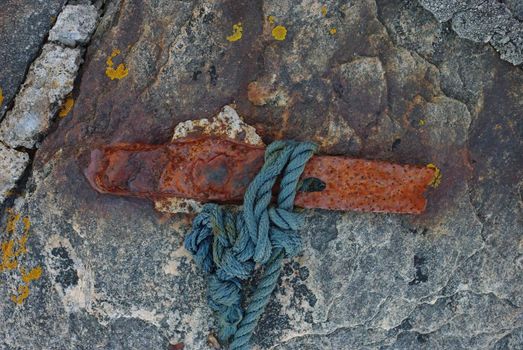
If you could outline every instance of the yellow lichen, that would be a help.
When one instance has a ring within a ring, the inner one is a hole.
[[[12,189],[7,191],[6,191],[4,195],[5,197],[9,197],[14,195],[15,193],[16,195],[16,191]]]
[[[26,254],[27,252],[26,244],[28,239],[28,234],[31,224],[29,219],[30,218],[26,216],[22,218],[23,226],[23,233],[18,240],[18,248],[15,254],[17,257],[22,254]]]
[[[28,216],[24,216],[22,220],[24,225],[24,234],[27,234],[30,228],[31,224],[30,220]]]
[[[287,34],[287,30],[284,26],[280,25],[279,25],[272,29],[272,35],[274,38],[275,39],[281,41],[285,40]]]
[[[337,33],[337,29],[335,28],[331,28],[329,31],[329,32],[331,35],[335,35]]]
[[[27,285],[32,281],[40,278],[42,274],[42,267],[38,266],[32,269],[27,273],[26,272],[24,268],[21,268],[22,281]]]
[[[441,182],[442,178],[442,174],[441,171],[435,164],[431,163],[427,165],[427,168],[433,169],[434,171],[434,177],[431,182],[430,185],[435,188],[439,186]]]
[[[58,116],[62,118],[66,117],[69,114],[73,107],[75,102],[73,98],[72,97],[68,97],[64,102],[59,111]]]
[[[1,243],[2,256],[2,260],[0,266],[0,271],[7,270],[15,270],[18,266],[18,262],[16,258],[16,254],[14,249],[15,245],[15,240],[12,239]]]
[[[23,235],[18,239],[18,248],[15,253],[16,258],[22,254],[26,254],[27,252],[26,244],[28,239],[28,238],[27,234]]]
[[[276,19],[274,16],[270,15],[267,17],[267,18],[270,24],[274,24]]]
[[[8,215],[6,227],[6,232],[11,238],[1,242],[0,246],[1,250],[0,259],[0,272],[6,270],[17,270],[21,276],[22,284],[18,285],[17,295],[12,295],[11,300],[17,304],[22,304],[25,299],[29,296],[30,290],[29,286],[31,282],[40,278],[42,274],[42,268],[39,266],[34,267],[28,272],[19,262],[19,258],[28,252],[26,245],[28,240],[28,235],[31,225],[30,219],[26,216],[22,218],[20,214],[8,209]],[[18,238],[14,235],[18,228],[22,231],[22,235]],[[18,224],[21,220],[22,225],[21,229]]]
[[[424,126],[426,123],[427,122],[423,119],[421,119],[418,121],[418,125],[420,126]]]
[[[128,70],[123,63],[120,63],[115,70],[113,59],[121,53],[119,49],[114,49],[111,54],[107,59],[106,61],[106,65],[107,65],[105,73],[107,77],[108,77],[112,80],[116,79],[120,80],[128,75]]]
[[[11,234],[14,233],[17,224],[21,217],[21,214],[17,213],[15,213],[10,209],[8,209],[8,216],[7,220],[6,229],[7,233]]]
[[[324,16],[328,15],[327,14],[327,6],[325,5],[324,4],[321,8],[321,14]]]
[[[233,33],[229,36],[226,37],[227,40],[231,42],[234,42],[240,40],[242,37],[243,30],[242,23],[240,22],[238,23],[233,25]]]
[[[14,295],[11,296],[11,300],[14,302],[19,305],[23,303],[25,299],[29,296],[30,291],[29,290],[29,286],[23,284],[18,287],[18,296]]]

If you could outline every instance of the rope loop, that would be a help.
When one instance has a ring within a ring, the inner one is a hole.
[[[211,308],[218,316],[219,329],[218,336],[222,343],[230,343],[230,349],[244,350],[249,349],[249,342],[255,327],[264,310],[277,283],[284,255],[288,257],[296,256],[301,250],[301,239],[297,232],[303,222],[302,215],[293,211],[293,204],[297,192],[301,186],[300,178],[307,162],[317,150],[317,146],[312,142],[276,141],[267,147],[262,168],[249,185],[244,196],[243,210],[234,212],[223,208],[215,204],[205,204],[201,213],[194,218],[191,231],[185,239],[185,248],[193,254],[195,262],[208,274],[208,302]],[[250,278],[257,263],[264,267],[263,275],[246,308],[242,310],[242,282]],[[271,206],[274,184],[281,177],[276,206]]]

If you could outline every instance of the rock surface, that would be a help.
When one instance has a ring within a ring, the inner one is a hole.
[[[212,117],[225,105],[235,101],[239,113],[268,142],[276,138],[312,139],[321,143],[323,152],[406,163],[437,164],[444,176],[440,186],[430,191],[428,211],[419,217],[306,210],[303,255],[287,262],[277,290],[254,336],[256,349],[519,349],[523,343],[523,290],[522,150],[523,70],[503,61],[492,47],[459,38],[447,23],[441,23],[415,1],[362,0],[330,2],[322,12],[323,2],[313,0],[265,2],[207,1],[190,2],[111,0],[88,50],[74,109],[44,141],[36,154],[31,178],[19,210],[32,221],[24,264],[43,266],[42,278],[32,282],[29,297],[19,306],[9,300],[22,280],[21,274],[0,272],[0,313],[5,321],[0,331],[0,343],[6,350],[31,347],[50,349],[165,349],[182,341],[187,349],[209,349],[208,340],[215,322],[206,304],[204,278],[181,244],[190,224],[190,216],[158,214],[150,202],[95,193],[82,175],[92,146],[121,142],[165,143],[171,139],[174,127],[181,121]],[[113,81],[106,74],[107,60],[117,48],[121,51],[112,60],[129,74]],[[287,34],[284,41],[275,41],[270,32],[276,25],[286,26]],[[239,21],[244,26],[241,39],[232,43],[226,39]]]
[[[5,118],[0,124],[0,140],[12,148],[19,147],[34,148],[41,135],[48,130],[52,119],[56,114],[66,95],[72,91],[74,82],[81,60],[81,48],[67,48],[54,44],[46,44],[43,48],[41,54],[32,65],[20,92],[17,96],[13,109],[7,113]]]
[[[23,174],[28,164],[29,157],[26,153],[17,151],[9,148],[0,143],[0,169],[3,169],[0,173],[0,204],[7,196],[9,191],[13,189],[17,181]]]
[[[56,41],[69,46],[83,45],[87,43],[96,26],[98,15],[96,8],[92,5],[68,5],[63,10],[58,17],[56,22],[49,34],[48,41]]]
[[[2,89],[3,100],[0,104],[0,121],[20,87],[23,82],[28,68],[38,54],[56,17],[66,0],[45,0],[45,6],[41,0],[5,0],[1,2],[0,21],[0,66],[0,89]]]
[[[501,54],[501,58],[515,65],[519,65],[523,64],[523,21],[521,17],[523,6],[521,2],[507,1],[506,4],[500,1],[490,0],[469,0],[465,1],[459,0],[418,0],[427,9],[432,12],[439,21],[443,22],[451,20],[453,28],[460,37],[477,42],[489,42]]]

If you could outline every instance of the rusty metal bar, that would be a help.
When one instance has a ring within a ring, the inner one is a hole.
[[[98,192],[155,199],[174,197],[189,198],[204,202],[241,203],[246,188],[263,164],[264,149],[226,139],[211,137],[182,139],[165,145],[123,144],[107,146],[92,150],[90,163],[85,172],[91,184]],[[325,209],[418,214],[424,211],[426,204],[424,193],[436,175],[434,169],[415,165],[401,165],[380,161],[374,161],[335,156],[314,156],[307,165],[302,178],[315,177],[325,182],[326,186],[322,192],[300,192],[296,198],[295,204],[300,207]]]

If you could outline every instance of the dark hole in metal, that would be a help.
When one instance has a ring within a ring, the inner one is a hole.
[[[317,178],[313,177],[310,177],[303,179],[299,185],[299,191],[304,192],[319,192],[323,191],[326,187],[326,183],[323,181]]]

